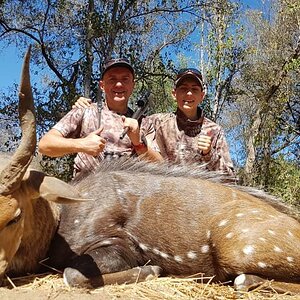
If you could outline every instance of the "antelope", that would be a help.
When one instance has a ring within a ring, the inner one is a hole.
[[[233,280],[236,289],[243,290],[272,278],[278,290],[300,293],[300,220],[283,203],[258,191],[222,183],[222,176],[211,172],[207,173],[195,166],[178,166],[162,163],[154,164],[131,159],[126,161],[103,162],[96,172],[70,184],[66,183],[30,168],[30,162],[34,154],[36,143],[34,109],[29,76],[29,50],[25,57],[21,80],[19,101],[22,138],[19,147],[0,174],[0,276],[39,272],[41,260],[48,259],[47,264],[62,270],[65,283],[70,286],[93,288],[114,283],[134,282],[161,275],[187,276],[202,273],[218,282]]]

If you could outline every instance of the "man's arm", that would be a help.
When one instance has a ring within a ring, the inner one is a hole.
[[[40,153],[52,157],[59,157],[68,154],[83,152],[90,155],[94,156],[98,156],[103,150],[105,145],[105,140],[101,137],[99,135],[103,129],[98,129],[90,134],[83,138],[68,138],[64,137],[62,133],[56,129],[52,129],[44,135],[39,142],[38,147]]]
[[[147,143],[146,147],[139,147],[140,143],[137,148],[134,144],[135,151],[139,156],[144,157],[149,160],[152,161],[163,161],[163,157],[161,155],[158,151],[153,150],[149,144],[149,142],[147,138]]]
[[[137,119],[127,118],[123,116],[122,119],[124,123],[124,128],[128,127],[129,129],[127,133],[127,134],[130,139],[134,149],[138,156],[142,156],[141,157],[151,161],[163,161],[163,158],[160,153],[152,148],[152,140],[149,134],[143,139],[140,130]],[[154,130],[153,129],[153,134],[155,134]]]

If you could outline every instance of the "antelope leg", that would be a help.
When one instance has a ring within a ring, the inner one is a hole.
[[[79,270],[69,267],[65,269],[63,275],[64,281],[66,285],[71,287],[92,288],[110,284],[115,284],[134,283],[152,279],[158,277],[160,273],[160,267],[156,266],[143,266],[141,267],[136,267],[128,270],[97,276],[90,278],[88,278],[79,271]]]

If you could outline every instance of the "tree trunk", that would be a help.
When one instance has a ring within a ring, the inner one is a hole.
[[[88,98],[90,98],[91,83],[92,73],[93,60],[92,45],[92,24],[91,20],[92,14],[94,10],[94,0],[89,0],[87,16],[86,25],[86,34],[85,53],[86,59],[85,66],[84,71],[85,69],[84,78],[84,96]]]
[[[247,157],[245,165],[244,174],[244,184],[249,185],[253,182],[252,173],[253,172],[256,159],[257,149],[255,142],[256,141],[259,134],[259,130],[261,123],[261,110],[262,109],[258,108],[253,119],[253,122],[250,128],[249,133],[248,140],[246,145],[247,153]]]

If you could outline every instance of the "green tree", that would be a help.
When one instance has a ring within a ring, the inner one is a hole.
[[[206,77],[208,91],[204,105],[205,104],[206,115],[216,122],[222,118],[226,104],[231,101],[231,89],[232,81],[239,69],[240,62],[243,54],[242,41],[242,35],[243,27],[240,26],[240,7],[237,3],[224,0],[221,1],[209,1],[209,5],[206,9],[202,10],[203,18],[205,23],[202,32],[202,39],[200,51],[203,51],[201,66],[202,70]],[[203,33],[206,29],[206,35]],[[207,57],[205,61],[203,57]]]
[[[286,201],[286,202],[295,206],[299,209],[300,207],[300,167],[296,163],[288,161],[281,155],[275,159],[271,159],[270,164],[270,176],[269,181],[273,181],[271,186],[270,184],[268,189],[271,194],[281,198]]]
[[[298,1],[287,1],[283,0],[274,2],[270,13],[271,19],[257,13],[249,16],[250,23],[248,26],[249,30],[246,41],[248,50],[242,63],[240,75],[235,82],[237,108],[235,112],[242,124],[240,128],[244,138],[245,160],[245,166],[242,176],[244,183],[258,185],[270,190],[274,183],[274,178],[272,174],[274,170],[272,162],[279,154],[284,154],[286,160],[291,159],[299,159],[299,133],[299,78],[299,58],[300,52],[299,23],[300,7]]]

